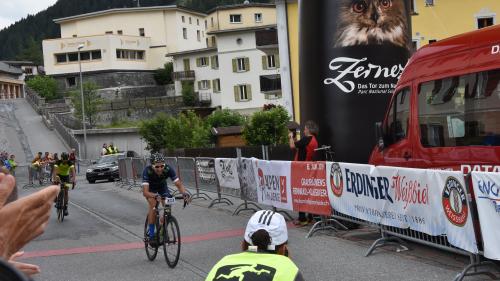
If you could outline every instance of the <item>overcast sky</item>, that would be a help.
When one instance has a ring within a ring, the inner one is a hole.
[[[43,10],[54,4],[58,0],[0,0],[0,30],[8,26],[25,17],[29,14],[33,15]]]

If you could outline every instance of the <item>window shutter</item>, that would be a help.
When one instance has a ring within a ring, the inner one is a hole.
[[[233,72],[237,72],[237,59],[234,59],[232,60]]]
[[[267,60],[267,56],[262,56],[262,68],[265,70],[269,69],[268,68]]]
[[[244,86],[246,87],[247,95],[248,100],[252,100],[252,98],[251,85],[247,84],[249,85]]]
[[[200,67],[201,63],[200,58],[196,58],[196,63],[197,67]]]
[[[276,68],[280,68],[280,61],[279,54],[275,54],[274,56]]]
[[[250,67],[249,58],[246,58],[244,59],[245,63],[245,71],[250,71]]]
[[[202,89],[201,88],[201,81],[196,82],[198,83],[198,90]]]
[[[211,67],[212,69],[216,69],[215,60],[215,56],[211,56],[210,58],[211,62]]]
[[[216,79],[213,79],[212,82],[213,88],[213,92],[218,92],[217,88]]]
[[[234,93],[235,101],[238,102],[240,101],[239,88],[238,86],[234,86]]]
[[[207,82],[208,89],[211,89],[211,81],[210,80],[206,80]]]

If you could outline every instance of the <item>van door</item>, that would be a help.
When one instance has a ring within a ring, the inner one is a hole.
[[[383,163],[378,164],[392,166],[400,166],[405,167],[409,166],[412,158],[412,144],[409,138],[410,111],[411,97],[411,87],[409,86],[401,89],[394,96],[385,122],[384,131],[384,141],[387,147],[382,151]]]

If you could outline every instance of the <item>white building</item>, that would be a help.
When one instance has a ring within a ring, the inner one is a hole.
[[[281,90],[280,67],[275,8],[273,4],[244,4],[218,7],[208,13],[205,23],[208,31],[206,43],[208,48],[175,53],[171,55],[174,61],[174,79],[176,83],[176,92],[180,95],[182,91],[181,81],[193,81],[195,90],[201,103],[209,104],[213,107],[229,108],[238,111],[243,114],[249,114],[262,109],[262,105],[271,103],[279,105],[285,105]]]
[[[46,74],[63,80],[66,88],[76,87],[79,70],[78,51],[80,51],[82,70],[86,77],[92,77],[101,87],[153,84],[152,71],[162,67],[167,61],[166,54],[195,49],[205,48],[206,44],[205,14],[175,6],[160,6],[158,7],[145,7],[113,9],[78,15],[54,20],[61,27],[61,38],[44,40],[43,45],[44,60]]]
[[[21,68],[15,67],[0,61],[0,100],[7,99],[21,98],[24,97],[24,83],[23,72]]]

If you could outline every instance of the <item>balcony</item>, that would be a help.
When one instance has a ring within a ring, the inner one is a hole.
[[[191,80],[195,80],[195,72],[192,70],[188,70],[190,71],[183,71],[173,72],[172,75],[173,80],[182,81]]]
[[[203,92],[205,93],[198,93],[197,98],[198,96],[198,101],[200,105],[210,105],[211,103],[211,93]]]
[[[275,29],[264,29],[266,30],[262,30],[256,31],[256,43],[257,49],[269,49],[278,48],[278,41],[277,30]]]

